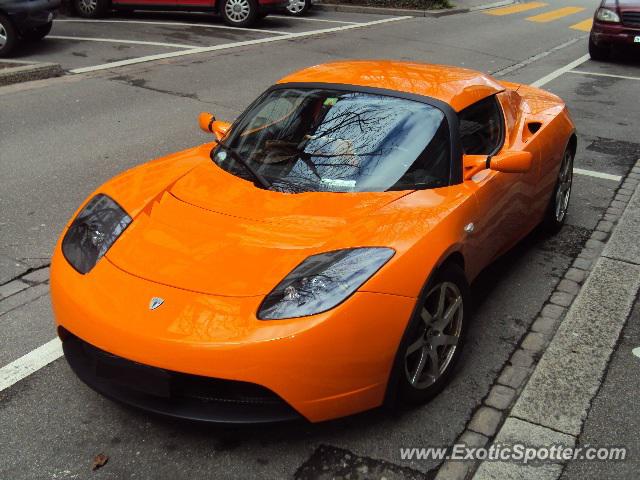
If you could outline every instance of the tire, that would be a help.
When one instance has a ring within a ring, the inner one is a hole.
[[[559,169],[558,178],[545,215],[544,224],[547,230],[552,233],[556,233],[561,229],[565,222],[572,188],[573,172],[573,164],[575,154],[571,148],[567,148],[564,153],[562,162]]]
[[[389,387],[397,389],[391,397],[398,400],[400,404],[420,404],[429,400],[439,393],[451,379],[464,346],[464,338],[471,315],[471,299],[469,287],[462,269],[454,263],[448,263],[435,273],[421,296],[398,349],[390,381],[396,384]],[[444,298],[444,303],[440,304],[440,298]],[[456,342],[440,344],[444,342]]]
[[[31,41],[39,41],[45,38],[50,32],[52,28],[53,22],[50,22],[46,24],[24,32],[22,37],[26,40]]]
[[[9,55],[16,45],[18,40],[18,36],[17,31],[12,23],[8,17],[0,13],[0,57],[4,57]]]
[[[604,61],[608,59],[610,55],[610,47],[603,45],[599,46],[595,44],[592,38],[590,36],[589,40],[589,44],[588,48],[589,50],[589,54],[592,59],[596,61]]]
[[[105,16],[107,12],[109,5],[108,0],[73,0],[73,5],[76,12],[80,17],[87,18],[100,18]]]
[[[288,14],[294,16],[304,16],[311,7],[311,0],[289,0],[286,9]]]
[[[224,21],[227,25],[241,28],[252,26],[258,19],[258,5],[256,0],[224,0],[221,5],[220,9],[220,13]]]

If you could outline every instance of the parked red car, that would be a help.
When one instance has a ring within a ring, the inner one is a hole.
[[[596,12],[589,40],[589,52],[592,59],[597,60],[607,60],[613,48],[628,47],[640,50],[640,0],[603,0]]]
[[[81,16],[87,18],[98,18],[104,16],[111,10],[160,10],[165,11],[169,10],[211,12],[220,15],[227,24],[236,27],[247,27],[252,25],[261,18],[274,11],[285,11],[289,1],[285,0],[72,0],[76,12]]]

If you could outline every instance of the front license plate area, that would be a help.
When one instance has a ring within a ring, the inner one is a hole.
[[[107,355],[100,355],[96,357],[95,369],[95,373],[98,378],[136,391],[164,398],[170,398],[170,375],[162,370],[131,362],[123,361],[116,357],[111,357]]]

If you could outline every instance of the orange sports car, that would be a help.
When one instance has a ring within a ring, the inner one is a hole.
[[[82,380],[102,394],[140,408],[172,416],[216,422],[266,422],[302,418],[317,422],[398,402],[423,402],[444,388],[460,355],[471,309],[468,285],[480,271],[541,223],[558,230],[565,220],[571,190],[576,138],[574,125],[562,100],[537,88],[499,81],[475,71],[455,67],[388,61],[349,61],[311,67],[285,77],[262,94],[232,125],[201,113],[200,126],[212,135],[212,142],[138,166],[105,183],[87,199],[67,225],[55,249],[51,270],[51,292],[58,332],[69,364]]]

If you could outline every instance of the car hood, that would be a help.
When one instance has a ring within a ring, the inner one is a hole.
[[[327,250],[367,245],[367,241],[350,234],[350,226],[410,192],[348,193],[313,192],[297,194],[287,194],[261,189],[224,171],[211,162],[196,167],[162,192],[138,214],[132,223],[107,253],[108,260],[124,271],[151,281],[197,292],[229,296],[255,296],[267,294],[296,266],[310,255]]]

